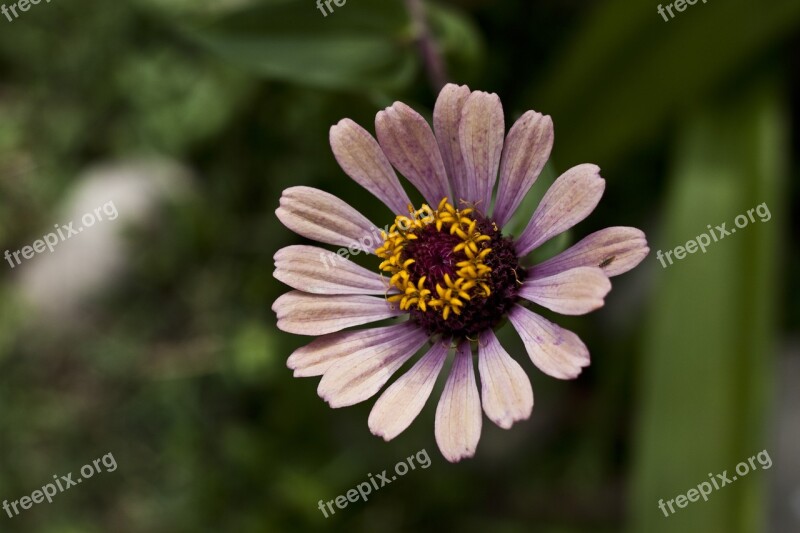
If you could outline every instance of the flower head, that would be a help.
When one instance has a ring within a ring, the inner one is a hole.
[[[295,289],[277,299],[273,306],[280,330],[319,337],[290,355],[288,365],[298,377],[323,375],[317,392],[333,407],[352,405],[374,396],[404,364],[426,345],[430,346],[411,368],[384,391],[373,408],[368,421],[371,432],[389,441],[408,427],[423,408],[452,348],[455,354],[436,413],[435,436],[442,454],[451,462],[474,455],[481,434],[482,411],[503,429],[530,416],[533,405],[532,385],[521,366],[502,348],[493,331],[507,319],[521,338],[533,363],[546,374],[562,379],[574,379],[589,362],[589,351],[577,336],[531,311],[532,303],[566,315],[585,314],[603,305],[612,277],[634,268],[649,252],[644,234],[636,228],[614,227],[595,232],[562,253],[533,267],[522,267],[522,259],[539,246],[588,217],[599,201],[605,187],[597,166],[585,163],[568,170],[551,185],[523,232],[516,238],[503,233],[503,229],[540,173],[553,147],[552,119],[530,110],[521,116],[505,137],[503,111],[498,96],[449,84],[440,93],[434,111],[433,130],[420,115],[399,101],[376,116],[377,140],[349,118],[330,128],[331,149],[343,170],[394,212],[394,220],[381,231],[349,204],[328,193],[305,186],[286,189],[275,214],[288,228],[309,239],[377,255],[375,272],[324,249],[310,246],[288,246],[275,255],[275,277]],[[416,207],[409,199],[394,168],[420,191],[426,202]],[[404,317],[389,326],[352,330],[347,328],[397,317]],[[474,352],[477,356],[481,388],[479,393],[474,368]]]

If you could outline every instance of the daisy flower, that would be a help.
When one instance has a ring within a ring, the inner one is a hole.
[[[524,113],[505,136],[504,113],[498,96],[450,84],[442,89],[433,112],[433,130],[422,116],[400,101],[376,114],[376,138],[348,118],[330,128],[330,142],[335,157],[344,172],[383,203],[395,214],[383,231],[342,199],[317,189],[299,186],[284,190],[276,214],[283,224],[301,236],[341,248],[337,254],[317,246],[289,246],[276,252],[274,277],[295,289],[279,297],[273,305],[281,331],[318,337],[289,356],[288,365],[297,377],[322,376],[317,393],[334,409],[355,404],[375,396],[394,374],[427,344],[425,353],[377,399],[367,422],[372,433],[388,441],[404,431],[422,410],[453,348],[455,354],[435,414],[435,438],[443,456],[452,463],[474,455],[481,435],[482,412],[502,429],[530,416],[533,405],[532,387],[523,367],[504,350],[494,331],[508,321],[519,335],[533,364],[546,374],[559,379],[574,379],[590,361],[588,349],[576,334],[557,326],[530,308],[534,304],[564,315],[582,315],[602,306],[611,286],[609,278],[634,268],[649,252],[644,234],[633,227],[611,227],[592,234],[556,256],[528,269],[521,261],[543,243],[576,225],[594,210],[605,188],[597,166],[584,163],[568,170],[552,184],[520,236],[505,235],[502,231],[545,165],[553,144],[552,119],[534,111]],[[394,169],[417,188],[427,203],[413,206]],[[377,256],[373,272],[345,258],[362,250]],[[402,316],[390,325],[365,329],[345,329]],[[480,392],[474,366],[477,354]]]

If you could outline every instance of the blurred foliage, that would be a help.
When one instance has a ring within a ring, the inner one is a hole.
[[[773,0],[762,2],[756,15],[750,2],[738,0],[688,10],[666,23],[660,16],[654,16],[655,7],[649,3],[624,0],[611,0],[600,7],[593,17],[587,17],[578,35],[563,54],[552,75],[531,93],[531,99],[548,108],[557,124],[563,122],[560,139],[565,153],[579,152],[593,160],[611,160],[625,154],[630,145],[652,137],[666,125],[677,126],[683,114],[741,77],[787,40],[800,22],[800,3],[794,0]],[[605,135],[596,135],[597,127],[602,127]]]
[[[768,426],[765,416],[772,377],[773,332],[776,320],[778,231],[787,214],[780,193],[784,188],[788,141],[781,99],[774,84],[743,91],[732,100],[709,105],[701,115],[687,118],[686,130],[676,153],[674,174],[666,210],[666,231],[659,241],[678,244],[713,229],[721,241],[711,243],[701,257],[686,257],[667,269],[656,292],[645,344],[645,359],[639,387],[641,398],[635,484],[635,520],[633,531],[666,532],[681,530],[745,532],[758,531],[765,520],[765,509],[760,494],[766,484],[763,474],[753,474],[715,494],[710,502],[690,507],[666,521],[660,513],[653,513],[652,502],[669,499],[704,481],[707,472],[733,471],[734,466],[764,449]],[[732,214],[741,215],[763,203],[767,205],[771,218],[756,221],[737,231]],[[715,226],[725,224],[732,233],[723,238]],[[731,107],[740,111],[735,116],[727,112]]]
[[[332,411],[316,396],[316,379],[293,379],[284,359],[308,340],[277,332],[269,305],[285,289],[271,277],[272,256],[279,247],[302,241],[279,225],[273,214],[283,187],[301,184],[333,191],[378,223],[389,215],[337,167],[327,144],[329,126],[348,116],[371,130],[377,109],[401,99],[430,116],[434,98],[418,56],[415,31],[400,0],[351,0],[324,18],[311,0],[140,0],[107,4],[77,0],[36,6],[13,22],[0,21],[0,243],[15,251],[59,221],[58,210],[86,166],[156,153],[180,161],[195,172],[195,192],[180,204],[163,207],[158,225],[125,229],[131,252],[123,282],[79,311],[84,320],[78,329],[40,321],[17,300],[18,271],[4,270],[0,290],[0,499],[14,500],[110,451],[120,467],[11,519],[0,513],[0,530],[52,533],[108,531],[542,531],[653,531],[673,525],[661,520],[656,499],[670,497],[761,448],[773,327],[798,331],[798,249],[782,230],[800,225],[796,213],[777,207],[797,195],[797,147],[787,148],[784,127],[797,142],[798,66],[798,2],[791,0],[699,4],[665,24],[651,4],[620,0],[596,3],[468,0],[428,4],[428,16],[452,79],[502,96],[507,126],[528,108],[553,115],[556,137],[553,160],[520,209],[530,213],[553,178],[575,163],[596,162],[608,182],[605,199],[589,219],[541,252],[549,256],[575,238],[609,225],[644,227],[654,250],[676,246],[711,224],[731,219],[745,208],[775,197],[774,219],[665,271],[652,254],[638,270],[616,279],[605,308],[587,317],[555,319],[580,335],[592,351],[593,365],[574,383],[549,379],[520,357],[534,384],[537,403],[532,419],[506,432],[485,422],[477,458],[454,466],[443,461],[433,440],[433,399],[410,429],[389,444],[369,434],[366,421],[372,403]],[[715,501],[685,512],[681,531],[733,531],[734,523],[760,529],[762,484],[753,477]],[[433,463],[326,520],[316,507],[424,447]],[[775,302],[774,271],[783,272],[785,302]],[[525,354],[506,327],[501,334],[510,354]],[[792,179],[781,181],[780,161],[790,152]],[[702,410],[704,393],[716,398]],[[680,398],[680,419],[670,399]]]

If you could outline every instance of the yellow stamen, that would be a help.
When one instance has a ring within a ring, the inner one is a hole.
[[[382,260],[379,269],[390,274],[389,285],[398,290],[400,294],[393,294],[386,299],[390,302],[399,302],[401,309],[439,312],[445,321],[452,315],[459,315],[466,302],[476,298],[486,298],[492,293],[487,281],[492,269],[484,263],[491,252],[485,243],[492,240],[490,236],[481,234],[477,226],[478,221],[471,217],[474,208],[458,209],[443,197],[435,210],[425,203],[416,211],[412,205],[408,205],[408,216],[398,214],[388,233],[382,231],[383,244],[374,251]],[[410,242],[419,239],[419,232],[430,225],[434,225],[437,231],[443,231],[456,236],[463,241],[454,246],[453,253],[462,253],[467,259],[456,263],[455,278],[445,273],[444,284],[429,282],[425,275],[415,281],[411,269],[417,260],[406,255],[405,249]]]

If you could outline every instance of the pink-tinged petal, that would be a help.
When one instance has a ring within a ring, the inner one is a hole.
[[[516,248],[519,256],[527,255],[531,251],[551,238],[569,229],[586,218],[594,209],[599,202],[605,187],[605,181],[599,176],[599,167],[592,164],[583,164],[572,168],[560,176],[547,191],[527,227],[517,241]]]
[[[275,278],[295,289],[314,294],[366,294],[385,295],[389,289],[388,283],[376,272],[368,270],[330,251],[315,246],[293,245],[279,250],[274,257],[276,269],[273,274]]]
[[[451,202],[456,206],[459,199],[465,198],[467,173],[459,139],[459,128],[461,121],[463,107],[470,94],[470,90],[466,85],[462,86],[447,84],[441,91],[434,107],[433,120],[435,134],[444,163],[453,195]]]
[[[435,437],[442,455],[450,462],[456,462],[474,455],[480,438],[482,421],[481,404],[474,372],[470,343],[465,341],[460,344],[457,350],[454,362],[436,411],[435,422]]]
[[[467,99],[464,105],[459,131],[459,139],[467,174],[464,198],[470,202],[474,202],[479,210],[485,213],[489,212],[493,187],[495,183],[502,152],[505,130],[503,110],[499,96],[475,90]]]
[[[333,195],[315,188],[299,186],[284,190],[280,200],[280,206],[276,211],[276,215],[285,226],[301,236],[324,243],[348,247],[354,246],[371,253],[382,243],[378,242],[374,247],[367,250],[366,239],[380,239],[379,234],[372,223],[347,203]]]
[[[386,343],[369,350],[362,350],[344,358],[332,365],[325,373],[319,384],[317,392],[331,407],[337,408],[356,404],[375,395],[394,373],[426,343],[429,337],[425,331],[415,326],[401,333],[393,342]]]
[[[499,182],[493,218],[501,228],[506,224],[538,177],[550,156],[554,138],[552,118],[533,111],[528,111],[518,119],[509,132],[504,145],[500,168]]]
[[[404,314],[398,307],[387,302],[384,298],[362,295],[323,295],[311,294],[299,291],[291,291],[277,298],[272,307],[278,318],[278,328],[289,333],[317,336],[342,330],[348,327],[369,323]]]
[[[547,277],[528,277],[519,292],[519,296],[561,314],[568,315],[580,315],[588,313],[603,306],[605,297],[611,289],[611,283],[600,267],[578,267]]]
[[[445,361],[449,350],[450,340],[445,340],[437,343],[407,372],[395,382],[383,393],[374,406],[369,417],[368,424],[372,433],[388,441],[394,438],[405,430],[420,413],[430,395]]]
[[[517,304],[508,315],[510,321],[520,336],[532,361],[542,372],[559,379],[573,379],[577,377],[585,366],[590,364],[589,352],[585,345],[575,334],[556,325],[535,313]]]
[[[645,235],[641,230],[631,227],[610,227],[591,234],[560,254],[537,265],[529,270],[529,275],[536,277],[550,276],[564,271],[583,266],[593,266],[601,268],[607,276],[612,277],[627,272],[639,264],[650,252]]]
[[[400,102],[396,103],[377,114],[375,119],[377,137],[381,147],[391,163],[420,191],[429,204],[435,208],[443,197],[450,197],[445,167],[432,130],[423,117],[406,105]]]
[[[404,339],[410,331],[418,329],[414,324],[407,322],[390,326],[334,333],[318,338],[307,345],[297,349],[290,356],[287,361],[287,366],[294,370],[294,377],[303,377],[318,376],[324,374],[332,365],[349,356],[358,353],[374,353],[386,345],[396,345],[400,339]]]
[[[343,170],[355,181],[374,195],[396,214],[406,213],[410,202],[386,156],[375,139],[363,128],[350,119],[344,119],[330,129],[330,142],[335,158]]]
[[[522,368],[505,350],[499,342],[492,330],[487,330],[481,334],[479,344],[479,367],[482,389],[481,397],[484,411],[489,419],[496,423],[500,428],[509,429],[515,422],[528,419],[531,414],[534,402],[533,393],[530,381]]]

